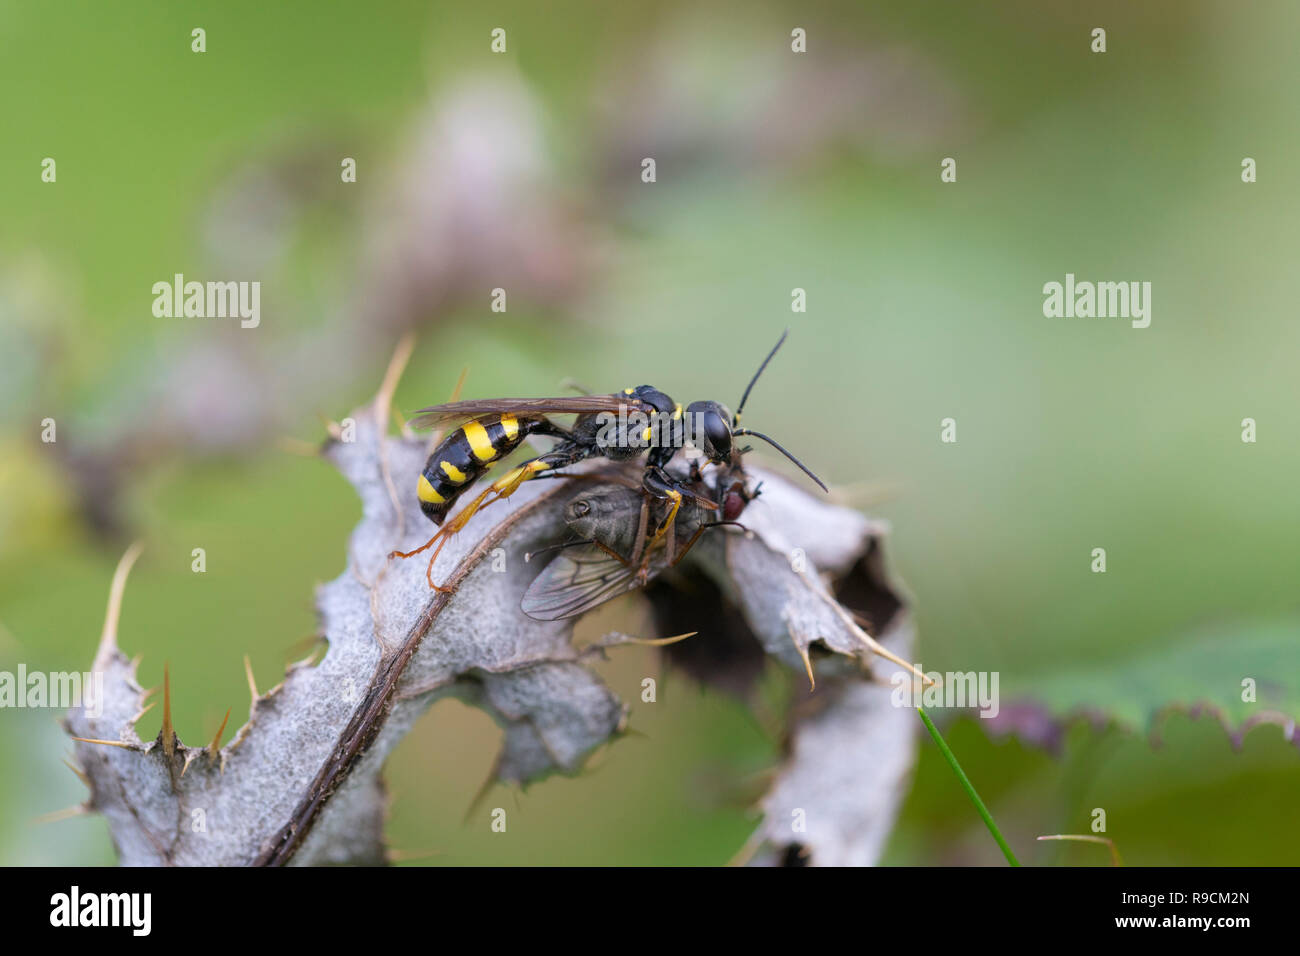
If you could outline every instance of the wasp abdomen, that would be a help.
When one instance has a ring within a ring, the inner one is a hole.
[[[539,418],[522,418],[511,415],[496,415],[471,421],[451,432],[434,448],[418,480],[417,495],[423,513],[439,526],[460,495],[484,473],[492,463],[510,453],[544,421]]]

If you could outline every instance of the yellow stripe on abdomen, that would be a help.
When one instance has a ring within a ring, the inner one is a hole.
[[[462,429],[470,445],[472,452],[480,461],[487,462],[493,461],[497,456],[498,452],[492,444],[485,428],[480,422],[474,421],[465,424]]]
[[[462,484],[466,481],[468,476],[462,471],[450,462],[445,460],[439,462],[440,469],[453,484]]]
[[[506,438],[512,442],[518,436],[519,430],[519,424],[516,418],[511,415],[502,415],[499,420]]]
[[[417,496],[421,501],[433,504],[442,504],[446,502],[446,498],[435,489],[424,474],[421,474],[417,486]]]

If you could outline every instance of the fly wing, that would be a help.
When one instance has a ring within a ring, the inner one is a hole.
[[[595,545],[585,545],[560,552],[533,581],[521,600],[521,610],[528,616],[539,621],[554,621],[577,616],[634,588],[636,568],[623,562]]]
[[[462,423],[483,415],[508,413],[523,416],[538,416],[548,414],[579,414],[605,411],[617,413],[621,408],[649,413],[655,410],[647,403],[622,394],[577,396],[547,398],[508,398],[461,401],[419,409],[408,424],[417,429],[432,428],[451,423]]]
[[[600,542],[565,547],[532,582],[521,601],[521,611],[535,620],[553,621],[577,616],[637,587],[638,566],[646,565],[648,582],[670,565],[665,541],[651,542],[648,560],[628,564],[615,555],[632,553],[645,498],[642,488],[611,484],[579,492],[566,506],[565,516],[568,527],[586,541]],[[674,520],[675,550],[678,560],[704,526],[704,511],[688,499],[682,502]],[[666,500],[651,499],[652,519],[646,530],[653,536],[669,505]]]

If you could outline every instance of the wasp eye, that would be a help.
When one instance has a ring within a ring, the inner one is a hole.
[[[730,428],[724,418],[715,411],[709,411],[704,418],[704,428],[706,436],[716,454],[709,457],[726,457],[730,455],[732,434]]]
[[[710,401],[701,401],[690,404],[688,410],[698,431],[696,436],[703,447],[701,449],[710,461],[719,462],[730,458],[732,445],[732,434],[725,411],[718,403]]]

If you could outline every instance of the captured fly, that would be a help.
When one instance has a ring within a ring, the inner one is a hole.
[[[546,549],[560,551],[529,586],[521,601],[522,612],[536,620],[553,621],[577,616],[644,584],[680,561],[708,528],[736,524],[747,503],[758,495],[758,490],[749,491],[746,477],[738,465],[717,470],[713,491],[715,499],[721,502],[722,517],[686,498],[675,508],[663,501],[646,495],[634,482],[611,479],[584,487],[564,505],[564,520],[574,540]]]

